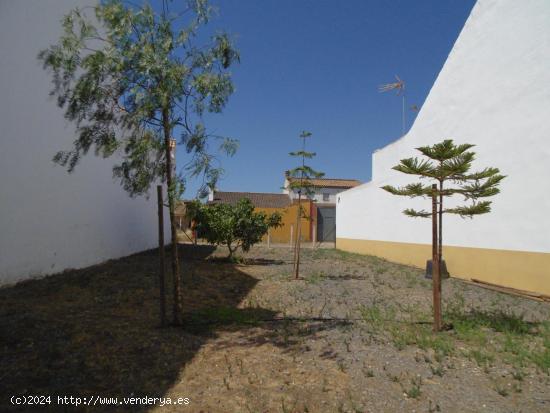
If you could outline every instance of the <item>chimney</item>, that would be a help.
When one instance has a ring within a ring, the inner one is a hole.
[[[210,187],[209,186],[208,200],[209,202],[214,201],[214,199],[215,189]]]

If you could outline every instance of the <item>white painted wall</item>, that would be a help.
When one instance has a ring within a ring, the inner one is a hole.
[[[312,188],[312,194],[307,197],[314,201],[318,204],[336,204],[336,195],[344,190],[337,188]],[[292,200],[297,199],[299,195],[297,191],[291,189],[289,195]],[[329,194],[329,200],[324,200],[323,194]]]
[[[431,221],[406,217],[400,212],[407,207],[431,209],[431,201],[396,197],[380,189],[384,184],[401,185],[413,182],[415,178],[390,170],[403,158],[420,155],[414,148],[452,138],[458,143],[474,143],[477,156],[474,170],[490,166],[498,167],[507,177],[501,185],[501,193],[493,198],[492,212],[470,220],[448,215],[444,219],[444,241],[446,245],[540,252],[550,252],[550,0],[479,0],[466,23],[413,126],[407,135],[373,154],[373,181],[339,194],[337,206],[337,238],[346,238],[431,244]]]
[[[313,200],[319,205],[328,204],[336,204],[336,198],[337,194],[343,191],[341,188],[328,188],[314,188],[314,193],[309,197]],[[328,194],[328,200],[324,200],[323,194]]]
[[[308,198],[314,201],[319,205],[328,204],[335,204],[337,200],[337,194],[342,192],[345,189],[339,188],[335,188],[326,187],[322,188],[311,188],[312,194]],[[297,200],[299,195],[297,190],[290,190],[288,187],[289,183],[287,179],[285,179],[283,188],[283,193],[288,194],[291,200]],[[324,200],[323,194],[328,194],[329,196],[328,202]]]
[[[69,148],[74,138],[74,127],[63,118],[63,113],[49,97],[51,77],[43,70],[37,58],[38,52],[56,41],[61,32],[59,19],[70,9],[86,2],[81,0],[24,0],[20,1],[0,0],[0,284],[11,283],[35,276],[53,273],[69,268],[83,267],[157,246],[156,192],[152,191],[151,199],[139,198],[131,199],[117,182],[113,181],[111,168],[114,162],[95,157],[91,154],[83,159],[73,174],[69,175],[64,168],[54,165],[51,160],[56,151]]]

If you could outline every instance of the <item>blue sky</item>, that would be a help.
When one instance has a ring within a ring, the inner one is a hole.
[[[240,142],[239,150],[233,158],[221,158],[225,174],[217,187],[222,191],[280,192],[284,171],[295,166],[296,161],[287,154],[299,146],[298,134],[304,129],[314,134],[307,147],[318,155],[310,164],[330,177],[369,180],[371,176],[371,155],[373,151],[399,138],[401,134],[401,100],[392,93],[378,93],[378,85],[394,81],[397,74],[406,82],[407,104],[421,106],[447,57],[474,4],[475,0],[419,0],[415,1],[347,0],[213,0],[212,4],[218,7],[219,15],[210,22],[211,30],[223,29],[232,35],[241,54],[241,63],[232,69],[236,90],[222,114],[208,117],[206,127],[220,134],[237,138]],[[193,198],[198,184],[190,181],[184,198]],[[183,149],[178,149],[178,166],[183,165],[186,155]],[[415,113],[407,110],[407,129],[411,126]]]

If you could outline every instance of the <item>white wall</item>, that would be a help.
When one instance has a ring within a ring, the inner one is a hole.
[[[341,192],[343,189],[335,188],[312,188],[312,194],[307,197],[314,201],[318,204],[336,204],[336,198],[337,194]],[[299,193],[295,190],[291,190],[289,194],[291,200],[298,199]],[[323,194],[329,194],[328,202],[323,199]]]
[[[408,218],[400,212],[407,207],[431,209],[431,201],[396,197],[380,189],[384,184],[403,185],[415,179],[391,170],[402,158],[420,155],[414,148],[452,138],[458,143],[474,143],[477,156],[473,169],[491,166],[500,168],[502,173],[508,176],[501,185],[501,193],[493,198],[492,212],[472,220],[446,215],[444,223],[444,243],[448,245],[537,252],[550,252],[550,0],[479,0],[466,23],[412,128],[406,136],[373,154],[373,178],[371,182],[341,193],[337,209],[337,238],[362,239],[430,244],[431,224],[429,220]]]
[[[53,273],[69,268],[79,268],[154,247],[157,243],[156,191],[152,191],[150,201],[143,198],[131,199],[112,177],[113,160],[104,160],[91,154],[83,159],[71,176],[64,168],[53,164],[52,157],[58,150],[70,148],[74,137],[74,127],[63,118],[63,112],[48,95],[51,88],[51,77],[43,70],[37,58],[38,52],[56,41],[61,32],[60,21],[62,15],[75,6],[84,4],[83,0],[0,0],[0,284],[11,283],[31,277]]]
[[[340,188],[322,187],[324,188],[310,188],[313,194],[307,197],[310,199],[321,205],[324,204],[335,204],[337,201],[337,194],[341,193],[344,190]],[[299,195],[297,190],[292,190],[288,189],[289,181],[285,178],[283,193],[288,194],[291,200],[297,200]],[[325,201],[323,197],[324,193],[329,194],[329,200]]]
[[[335,204],[336,200],[337,194],[343,191],[342,189],[338,188],[328,188],[314,188],[314,194],[310,198],[315,201],[318,205],[329,204]],[[323,195],[324,194],[329,194],[329,199],[325,201]]]

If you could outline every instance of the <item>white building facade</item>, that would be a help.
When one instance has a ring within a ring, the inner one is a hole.
[[[479,0],[473,9],[412,128],[405,136],[373,154],[372,181],[339,194],[337,205],[337,248],[380,256],[396,262],[423,267],[431,255],[431,221],[427,219],[414,219],[401,214],[405,208],[431,209],[431,200],[393,196],[379,188],[388,184],[398,186],[413,182],[415,178],[391,170],[401,159],[421,155],[415,148],[436,143],[449,138],[458,143],[472,143],[477,156],[472,170],[497,166],[507,178],[501,184],[501,193],[492,198],[492,212],[469,220],[451,215],[444,215],[444,256],[452,276],[477,280],[550,296],[550,2],[546,0]]]
[[[70,268],[80,268],[155,247],[157,243],[156,197],[131,199],[119,184],[112,179],[112,167],[116,159],[100,159],[90,155],[83,158],[73,174],[69,175],[64,168],[54,164],[51,159],[57,151],[70,148],[74,139],[74,127],[64,119],[63,112],[48,95],[51,89],[51,75],[43,70],[37,58],[38,52],[56,42],[61,32],[61,17],[71,9],[91,2],[70,0],[0,1],[0,48],[2,55],[0,66],[0,181],[0,285],[9,284],[32,277],[55,273]]]

